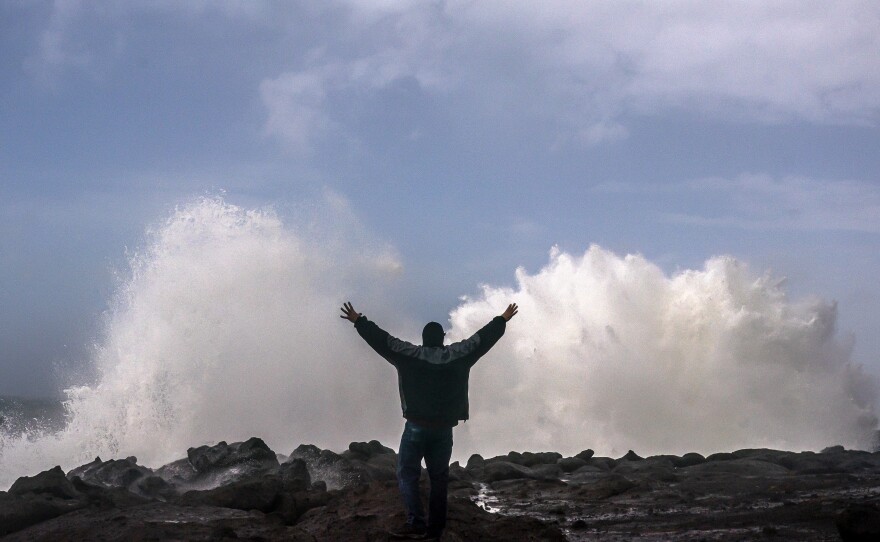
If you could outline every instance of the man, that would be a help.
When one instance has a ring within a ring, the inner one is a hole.
[[[397,368],[399,391],[403,415],[406,421],[399,449],[397,471],[399,486],[407,514],[407,522],[403,529],[392,534],[399,538],[424,539],[439,539],[446,524],[448,474],[453,442],[452,429],[459,421],[468,419],[468,380],[470,368],[503,336],[508,321],[519,311],[514,303],[468,339],[444,347],[443,342],[445,334],[440,323],[430,322],[424,327],[422,335],[423,345],[419,346],[397,339],[354,310],[350,302],[346,302],[341,309],[341,317],[351,321],[362,338],[380,355]],[[429,512],[426,523],[419,491],[422,458],[425,462],[430,480]]]

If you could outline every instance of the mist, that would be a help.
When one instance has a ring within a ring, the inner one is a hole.
[[[93,351],[90,381],[65,389],[67,426],[54,434],[0,435],[0,486],[58,464],[66,470],[92,460],[135,455],[141,464],[156,467],[183,456],[189,447],[260,436],[277,452],[288,453],[301,442],[341,450],[351,441],[377,439],[396,448],[402,424],[394,369],[376,355],[338,315],[339,304],[349,299],[391,333],[413,341],[423,323],[394,312],[394,278],[404,271],[392,249],[366,239],[339,200],[310,218],[285,223],[272,209],[245,209],[216,198],[203,198],[184,206],[148,232],[142,249],[133,254]],[[552,250],[547,265],[532,276],[520,268],[513,287],[485,285],[479,297],[464,297],[450,315],[450,339],[467,337],[514,301],[521,312],[508,326],[506,336],[471,370],[471,420],[456,429],[456,459],[521,450],[552,450],[571,453],[590,447],[601,454],[712,451],[761,446],[798,450],[837,444],[867,448],[876,425],[876,385],[850,359],[851,343],[836,330],[837,306],[821,299],[788,301],[781,281],[769,275],[756,275],[743,263],[728,257],[712,257],[701,270],[685,270],[670,276],[640,255],[622,257],[594,245],[581,256]]]

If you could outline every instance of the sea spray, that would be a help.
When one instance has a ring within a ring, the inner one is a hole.
[[[868,448],[876,426],[876,384],[850,361],[851,342],[836,335],[837,305],[817,299],[793,303],[787,300],[781,282],[769,275],[754,276],[745,265],[730,257],[711,258],[702,270],[686,270],[670,276],[640,255],[618,256],[595,245],[580,257],[553,249],[548,265],[533,275],[518,269],[516,288],[483,287],[480,297],[465,300],[451,314],[453,338],[464,336],[515,300],[521,309],[494,350],[471,371],[471,410],[475,416],[457,434],[457,445],[491,454],[515,450],[553,450],[571,454],[588,447],[607,454],[621,454],[632,448],[642,454],[727,451],[747,447],[771,447],[790,450],[814,450],[838,443],[857,448]]]
[[[401,270],[393,251],[365,239],[341,199],[330,197],[325,219],[304,227],[286,224],[271,210],[245,210],[217,198],[203,198],[175,211],[164,224],[150,232],[143,248],[132,257],[130,274],[120,287],[92,362],[97,380],[67,389],[67,427],[51,434],[0,437],[0,488],[57,464],[68,469],[92,460],[136,456],[141,464],[156,467],[183,456],[189,447],[258,436],[282,454],[305,442],[340,451],[353,440],[378,439],[395,447],[401,424],[394,369],[375,355],[338,314],[338,306],[348,298],[396,336],[417,337],[422,324],[399,314],[387,287]],[[603,454],[714,451],[759,446],[813,450],[836,443],[865,448],[876,425],[874,383],[850,362],[850,345],[836,333],[836,305],[819,300],[789,302],[778,280],[752,274],[744,264],[727,257],[713,258],[702,268],[669,275],[641,256],[619,256],[595,246],[580,257],[554,250],[547,265],[534,275],[518,269],[515,288],[484,286],[480,296],[465,299],[452,311],[450,339],[467,337],[514,300],[522,308],[497,346],[473,368],[471,378],[471,420],[456,429],[456,459],[519,450],[555,450],[568,454],[589,447]]]
[[[107,320],[107,329],[93,359],[98,381],[66,390],[67,428],[52,434],[16,438],[4,437],[0,448],[0,488],[8,487],[19,475],[30,475],[57,464],[67,469],[95,459],[136,456],[140,463],[156,467],[185,455],[188,447],[260,436],[277,451],[288,454],[299,443],[309,442],[338,449],[352,440],[392,439],[400,426],[395,376],[388,365],[369,356],[350,324],[338,319],[338,306],[352,292],[369,297],[370,288],[353,286],[354,279],[375,285],[398,272],[394,256],[380,246],[345,246],[346,231],[335,235],[323,230],[321,239],[307,238],[287,226],[270,210],[245,210],[216,198],[205,198],[177,210],[164,224],[149,233],[145,247],[131,258],[130,278],[122,285]],[[345,222],[345,209],[331,201],[333,222]]]

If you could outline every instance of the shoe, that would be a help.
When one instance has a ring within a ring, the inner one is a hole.
[[[425,526],[407,524],[400,528],[388,532],[390,536],[395,539],[425,540],[425,538],[427,531]]]

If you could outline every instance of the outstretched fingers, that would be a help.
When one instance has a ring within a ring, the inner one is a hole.
[[[340,310],[341,310],[343,314],[339,316],[354,323],[360,315],[360,314],[356,312],[350,302],[344,302],[344,303]]]

